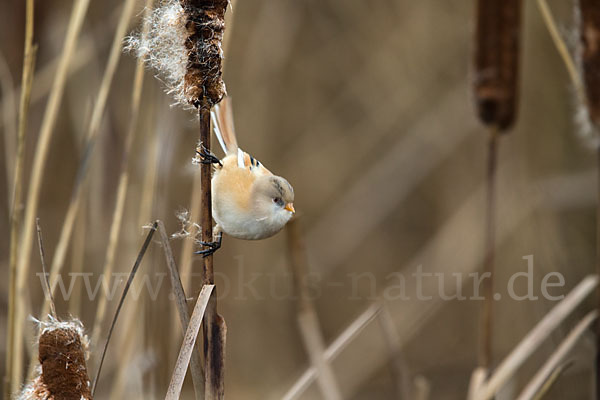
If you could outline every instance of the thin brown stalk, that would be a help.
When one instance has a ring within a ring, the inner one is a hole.
[[[117,307],[102,351],[100,361],[92,387],[92,395],[94,395],[102,368],[102,367],[112,335],[115,326],[123,304],[136,273],[151,242],[153,236],[158,226],[158,222],[155,222],[150,228],[150,230],[140,250],[130,273]]]
[[[185,330],[184,338],[172,376],[165,399],[166,400],[176,400],[180,398],[181,390],[186,373],[192,354],[196,353],[196,342],[203,319],[205,311],[212,293],[215,287],[214,285],[204,285],[197,299],[189,324]]]
[[[499,365],[492,376],[486,381],[473,398],[477,400],[490,400],[514,374],[527,359],[547,338],[576,308],[587,296],[595,290],[598,284],[598,276],[594,275],[590,275],[582,280],[560,303],[553,307],[551,311],[547,313]]]
[[[317,370],[317,382],[322,396],[326,399],[343,399],[342,394],[330,364],[324,358],[325,347],[324,340],[315,307],[309,296],[308,279],[308,264],[301,226],[301,218],[295,217],[287,224],[286,229],[291,268],[298,299],[297,321],[305,348],[309,356],[312,366]]]
[[[20,301],[20,297],[17,291],[17,273],[19,233],[21,226],[23,187],[23,176],[25,141],[27,126],[27,119],[34,76],[36,52],[37,47],[33,43],[34,19],[34,0],[27,0],[26,9],[24,56],[18,121],[17,144],[13,183],[13,198],[11,203],[10,222],[9,290],[8,299],[8,310],[6,356],[6,369],[4,379],[4,398],[9,398],[11,392],[13,393],[17,390],[20,383],[20,373],[14,368],[20,368],[20,362],[14,360],[21,357],[21,351],[22,341],[15,341],[16,327],[24,321],[17,318],[17,305]]]
[[[165,255],[167,265],[171,284],[183,332],[187,331],[190,324],[190,318],[184,289],[182,284],[177,266],[174,259],[172,251],[164,225],[162,221],[158,221],[158,227],[161,241]],[[198,348],[190,355],[191,359],[191,373],[193,381],[196,398],[202,399],[204,388],[204,375],[202,367],[202,362],[200,356],[200,352]]]
[[[489,139],[488,146],[486,177],[486,200],[484,232],[485,241],[484,248],[484,259],[483,268],[484,276],[488,275],[483,283],[483,295],[485,299],[481,307],[480,336],[479,335],[480,347],[478,354],[479,360],[479,366],[487,369],[491,368],[493,351],[493,312],[495,245],[496,178],[498,143],[497,129],[492,128]]]
[[[78,0],[74,4],[59,65],[43,119],[36,147],[27,197],[25,216],[23,223],[23,231],[20,238],[20,245],[18,254],[16,294],[18,299],[16,303],[15,314],[14,342],[12,347],[14,351],[11,388],[16,391],[21,382],[23,357],[23,330],[26,319],[24,300],[26,289],[26,280],[29,276],[30,259],[33,241],[34,222],[37,211],[43,175],[56,120],[64,91],[68,70],[86,12],[89,4],[89,0]]]
[[[552,354],[531,380],[520,394],[517,400],[531,400],[536,398],[546,383],[557,369],[564,363],[565,359],[580,341],[584,334],[588,329],[598,318],[598,311],[594,310],[587,314],[571,331],[555,350]]]
[[[39,222],[39,218],[36,219],[36,228],[37,232],[38,244],[42,269],[45,285],[46,285],[45,290],[49,299],[50,305],[51,315],[57,320],[57,315],[56,311],[54,298],[50,290],[50,286],[48,278],[46,265],[45,258],[45,253],[43,244],[41,228]]]

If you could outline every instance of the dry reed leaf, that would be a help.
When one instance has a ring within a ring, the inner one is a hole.
[[[522,391],[516,400],[531,400],[537,398],[540,392],[544,388],[545,384],[560,367],[564,363],[565,359],[573,349],[580,341],[584,334],[598,318],[598,311],[596,310],[589,313],[574,327],[563,341],[559,345],[548,359]]]
[[[561,322],[572,313],[581,302],[595,289],[598,284],[598,276],[590,275],[582,280],[569,294],[548,313],[537,324],[500,364],[496,369],[493,375],[487,379],[480,389],[472,398],[476,400],[489,400],[494,396],[526,360],[543,342]]]
[[[184,338],[168,389],[165,400],[175,400],[179,399],[182,386],[190,359],[194,350],[196,341],[211,294],[213,293],[214,285],[204,285],[199,295],[191,317],[190,322],[186,330]]]

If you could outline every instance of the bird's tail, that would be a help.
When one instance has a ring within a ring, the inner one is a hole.
[[[224,97],[220,104],[216,105],[211,113],[211,117],[213,126],[213,130],[222,148],[226,155],[235,154],[237,153],[238,149],[237,141],[234,126],[231,102],[229,97]]]

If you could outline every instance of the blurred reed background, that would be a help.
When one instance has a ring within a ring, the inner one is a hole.
[[[457,293],[455,274],[478,271],[482,266],[486,130],[476,119],[473,103],[471,67],[475,10],[473,1],[241,0],[228,12],[229,46],[225,63],[225,81],[234,106],[234,116],[240,145],[294,185],[308,256],[310,291],[326,347],[347,331],[352,337],[331,363],[337,394],[349,399],[398,399],[399,392],[428,393],[430,399],[461,399],[466,397],[471,373],[477,363],[478,301],[443,300],[438,294],[438,280],[424,280],[423,292],[432,300],[419,300],[412,275],[421,265],[424,272],[444,272],[444,295]],[[539,295],[543,275],[556,270],[565,276],[565,286],[551,292],[564,295],[595,268],[595,155],[578,134],[571,81],[533,1],[524,3],[518,119],[511,134],[500,139],[495,286],[505,288],[512,273],[527,271],[525,256],[534,255],[534,286],[538,301],[515,301],[505,296],[494,304],[494,360],[501,360],[555,303]],[[283,397],[310,365],[296,317],[297,306],[285,232],[269,240],[248,243],[227,237],[214,259],[220,309],[227,322],[226,394],[231,399],[274,399]],[[191,164],[198,135],[196,115],[176,107],[149,70],[145,75],[138,122],[128,167],[129,177],[113,271],[127,274],[143,240],[143,226],[156,219],[163,220],[170,234],[182,228],[176,214],[192,207],[191,200],[197,167]],[[127,133],[132,115],[131,99],[136,62],[132,54],[121,54],[103,114],[63,268],[63,280],[69,284],[68,272],[78,273],[69,302],[56,295],[59,316],[77,315],[92,334],[99,297],[89,300],[81,273],[88,274],[93,290],[104,268]],[[38,210],[49,264],[55,255],[93,113],[124,1],[91,1],[70,66],[45,166]],[[181,331],[170,292],[162,248],[154,243],[140,268],[154,286],[164,278],[156,300],[144,289],[138,300],[129,297],[110,348],[96,398],[163,398],[180,345]],[[24,36],[25,4],[21,0],[0,1],[0,87],[1,91],[0,214],[0,351],[5,360],[11,200]],[[35,43],[39,44],[28,122],[24,169],[26,195],[42,121],[74,1],[55,0],[35,3]],[[548,399],[589,398],[593,381],[593,335],[589,332],[571,357],[574,361],[547,395]],[[560,328],[523,367],[502,396],[513,399],[569,329]],[[39,318],[43,302],[39,257],[34,243],[26,282],[25,311]],[[188,274],[201,272],[201,259],[194,255],[190,269],[184,265],[194,248],[181,239],[171,241],[190,297],[198,295],[201,279]],[[573,1],[551,0],[550,4],[566,37],[576,39]],[[33,354],[36,331],[33,322],[23,322],[26,360]],[[137,2],[126,32],[140,30],[144,1]],[[405,300],[386,288],[398,286],[398,272],[406,276]],[[315,381],[300,398],[322,398],[322,388]],[[98,360],[98,343],[93,343],[88,368],[94,375]],[[465,278],[462,295],[473,295],[473,282]],[[526,292],[526,280],[517,280],[516,292]],[[185,398],[193,398],[192,383],[186,381]],[[109,317],[116,306],[117,296],[107,304]],[[352,328],[358,317],[366,321],[360,329]],[[103,340],[109,327],[105,320],[99,336]]]

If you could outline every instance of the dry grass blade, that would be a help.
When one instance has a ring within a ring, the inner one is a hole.
[[[564,340],[560,344],[520,394],[517,400],[530,400],[535,399],[546,383],[560,366],[572,350],[579,342],[583,335],[587,330],[598,318],[598,312],[596,310],[589,313],[575,326]]]
[[[381,310],[380,304],[373,304],[357,317],[324,351],[324,357],[327,362],[334,360],[341,352],[345,348],[353,341],[367,325],[377,317]],[[317,377],[317,369],[310,366],[282,397],[285,400],[292,400],[300,397]]]
[[[13,183],[13,199],[11,203],[10,222],[9,289],[8,298],[8,310],[6,356],[6,368],[4,380],[4,397],[9,398],[10,392],[16,390],[20,382],[14,382],[14,356],[21,353],[15,351],[15,329],[20,320],[16,318],[16,304],[19,298],[17,291],[17,261],[23,191],[23,176],[25,141],[27,126],[27,120],[35,66],[36,48],[33,44],[34,14],[34,0],[27,0],[26,7],[24,62],[22,74],[21,93],[19,108],[17,143]]]
[[[120,299],[111,324],[102,352],[99,365],[96,374],[92,387],[92,395],[94,395],[102,368],[103,363],[114,328],[121,309],[134,277],[142,261],[146,251],[158,226],[158,222],[155,222],[150,228],[150,230],[139,252],[124,288],[123,293]]]
[[[480,120],[487,125],[495,126],[501,130],[509,128],[515,120],[517,97],[520,27],[522,0],[477,0],[477,19],[475,53],[475,96]]]
[[[325,399],[343,399],[342,394],[330,364],[325,359],[324,355],[325,345],[316,311],[308,293],[308,264],[301,226],[300,222],[301,218],[297,217],[289,221],[286,227],[291,266],[296,289],[299,299],[297,319],[304,345],[313,366],[317,372],[317,380],[321,393]]]
[[[165,255],[166,261],[168,267],[170,280],[177,307],[178,312],[183,331],[186,332],[190,324],[190,318],[185,294],[178,270],[176,266],[164,225],[162,221],[158,221],[158,227],[160,238]],[[195,393],[197,398],[202,398],[204,390],[204,375],[202,367],[202,363],[199,350],[197,349],[190,355],[191,359],[191,370]],[[205,314],[203,310],[202,315]]]
[[[195,352],[195,346],[206,308],[214,288],[214,285],[204,285],[199,295],[191,317],[190,322],[185,331],[184,339],[182,344],[165,399],[172,400],[180,399],[179,397],[190,359]]]
[[[487,400],[492,398],[499,389],[516,373],[518,369],[525,361],[543,342],[562,321],[571,314],[582,301],[595,289],[598,284],[598,276],[588,276],[581,281],[567,296],[548,313],[536,325],[502,362],[499,365],[492,376],[486,381],[474,398],[478,400]]]
[[[572,365],[572,362],[568,362],[557,367],[552,373],[548,379],[533,399],[536,400],[541,400],[554,384],[558,379],[565,371],[567,369]]]

